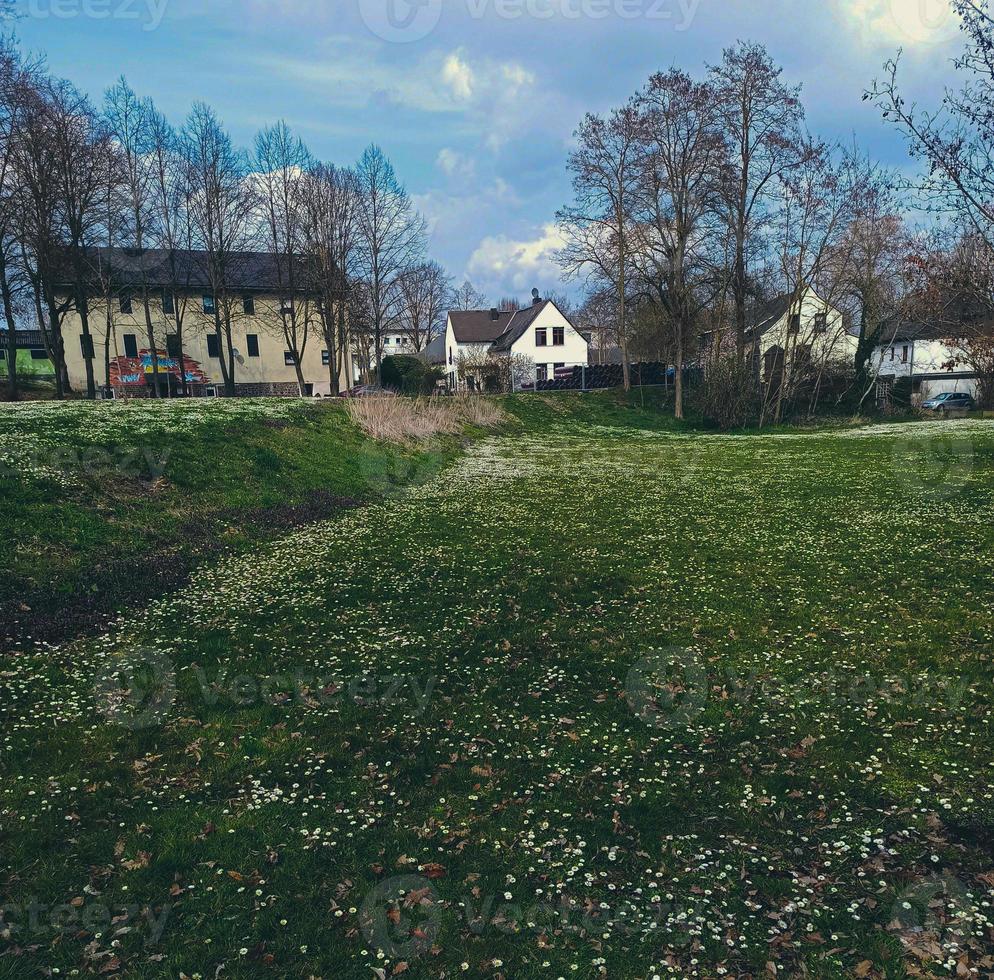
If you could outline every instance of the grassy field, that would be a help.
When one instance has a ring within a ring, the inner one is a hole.
[[[25,647],[0,663],[0,891],[7,928],[0,926],[0,976],[30,976],[432,978],[989,976],[994,974],[994,762],[991,755],[994,424],[979,422],[906,424],[824,432],[723,436],[679,430],[661,414],[603,400],[532,398],[510,404],[517,420],[498,435],[477,439],[437,477],[422,480],[388,450],[363,443],[340,415],[307,417],[344,476],[333,492],[359,497],[347,487],[413,484],[409,490],[199,565],[188,583],[102,634],[51,648]],[[235,455],[262,436],[263,416],[191,432],[187,445]],[[271,485],[298,492],[316,464],[306,452]],[[177,494],[183,468],[163,474],[161,494]],[[295,422],[271,438],[304,439]],[[233,474],[217,503],[242,484]],[[441,448],[426,471],[452,458]]]

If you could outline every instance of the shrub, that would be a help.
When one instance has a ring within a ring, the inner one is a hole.
[[[410,396],[432,394],[442,376],[440,371],[426,364],[417,357],[405,355],[393,355],[385,358],[382,363],[381,374],[381,384],[385,387]]]
[[[758,406],[758,396],[753,369],[749,359],[740,364],[735,357],[720,357],[712,361],[707,367],[703,381],[693,396],[695,406],[705,420],[724,430],[745,426],[750,419],[757,416]]]

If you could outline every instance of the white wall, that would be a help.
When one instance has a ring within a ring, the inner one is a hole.
[[[554,365],[559,364],[569,367],[588,365],[589,349],[587,342],[553,303],[549,303],[535,319],[522,336],[512,347],[512,353],[530,359],[535,365],[535,370],[531,372],[530,381],[535,381],[538,365],[547,365],[547,378],[552,381],[554,374]],[[564,344],[557,346],[553,344],[553,330],[557,327],[564,327]],[[547,346],[539,347],[536,343],[536,330],[546,329]]]

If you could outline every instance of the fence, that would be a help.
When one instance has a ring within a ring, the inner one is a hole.
[[[536,391],[599,390],[623,386],[623,366],[619,364],[574,367],[568,376],[561,376],[565,373],[558,370],[556,379],[536,382]],[[676,373],[673,367],[661,362],[646,362],[630,364],[630,377],[632,386],[658,386],[669,387],[674,384]],[[699,382],[702,372],[700,368],[687,366],[683,371],[684,386],[689,387]]]

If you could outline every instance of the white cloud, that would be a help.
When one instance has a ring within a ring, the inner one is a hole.
[[[462,57],[458,51],[451,54],[446,58],[442,67],[441,77],[443,82],[457,99],[466,100],[471,99],[474,93],[474,74],[468,63]]]
[[[475,173],[475,160],[449,147],[443,147],[439,152],[435,162],[437,166],[446,176],[463,180],[470,179]]]
[[[857,29],[868,42],[880,42],[886,44],[924,45],[944,43],[958,35],[958,20],[949,0],[837,0],[841,13],[851,26]]]
[[[561,281],[561,269],[555,258],[555,253],[565,245],[561,232],[555,224],[548,223],[540,227],[535,237],[519,240],[500,234],[484,238],[474,251],[469,261],[467,272],[474,281],[493,284],[503,291],[522,295],[535,286],[544,292],[551,292]]]

